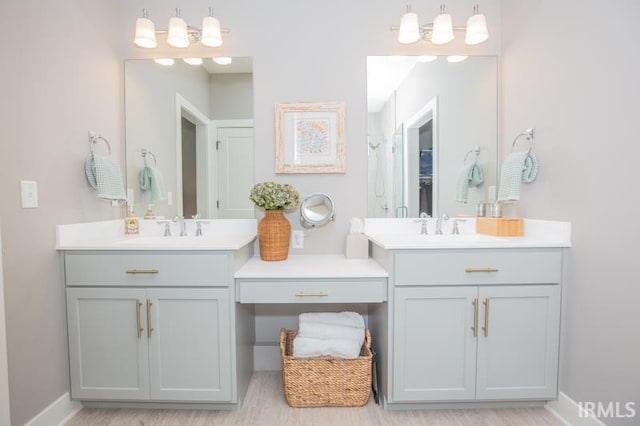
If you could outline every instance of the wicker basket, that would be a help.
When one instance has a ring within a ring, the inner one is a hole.
[[[285,218],[283,210],[266,210],[265,215],[258,224],[258,235],[261,261],[279,261],[287,259],[288,255],[291,231],[291,226],[288,220]]]
[[[363,355],[355,359],[346,359],[328,356],[305,358],[293,358],[292,353],[293,340],[298,331],[281,329],[280,334],[280,347],[282,359],[282,370],[284,393],[288,404],[293,407],[310,407],[339,406],[348,407],[363,406],[368,402],[371,390],[372,374],[372,364],[371,337],[368,329],[365,333],[365,341],[363,347]]]

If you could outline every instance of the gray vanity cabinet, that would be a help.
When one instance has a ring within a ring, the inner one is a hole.
[[[395,401],[508,400],[513,399],[553,399],[556,393],[560,301],[559,286],[555,285],[538,286],[438,287],[400,288],[395,290],[394,344],[393,349],[393,396]]]
[[[461,402],[479,404],[483,402],[538,401],[553,399],[557,396],[562,270],[562,248],[498,249],[400,250],[384,250],[373,244],[372,253],[390,272],[390,297],[388,325],[376,319],[376,312],[370,315],[370,322],[377,335],[387,333],[387,344],[377,347],[381,361],[382,388],[386,395],[386,403],[392,406]]]
[[[192,253],[200,262],[194,271],[188,253],[172,253],[159,251],[116,253],[66,252],[65,257],[66,289],[71,391],[71,398],[90,401],[185,402],[238,403],[237,391],[233,302],[230,292],[233,255],[221,253]]]

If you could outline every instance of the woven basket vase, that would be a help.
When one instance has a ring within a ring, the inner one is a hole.
[[[265,210],[265,215],[258,224],[258,233],[260,253],[261,260],[266,261],[279,261],[287,259],[288,255],[291,231],[291,226],[288,220],[285,218],[283,210]]]

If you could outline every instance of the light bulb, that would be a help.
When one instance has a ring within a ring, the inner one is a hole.
[[[423,55],[417,57],[418,62],[425,63],[432,62],[436,60],[437,60],[438,56],[428,55]]]
[[[434,20],[433,25],[433,31],[431,41],[434,44],[444,44],[450,42],[454,37],[452,21],[451,15],[444,12],[444,6],[441,6],[441,14],[437,16]]]
[[[418,18],[416,13],[406,12],[408,13],[403,14],[401,18],[398,40],[400,43],[407,44],[414,43],[421,38],[419,27]]]
[[[456,63],[461,62],[467,59],[468,57],[469,56],[459,55],[449,55],[451,56],[447,56],[447,61],[450,63]]]
[[[228,65],[232,63],[232,58],[230,57],[215,57],[211,59],[218,64],[223,65]]]
[[[191,65],[200,65],[203,63],[203,59],[201,58],[183,58],[183,61],[188,64]]]
[[[153,48],[157,47],[157,43],[155,35],[155,26],[153,22],[147,18],[147,14],[146,9],[143,9],[143,17],[136,20],[135,33],[134,38],[134,42],[137,46],[145,48]]]
[[[166,66],[170,66],[174,64],[175,63],[174,59],[170,58],[158,58],[153,60],[160,65]]]
[[[478,13],[477,4],[474,10],[475,13],[467,20],[465,38],[465,43],[469,45],[474,45],[479,44],[485,41],[489,38],[486,19],[485,15]]]
[[[168,44],[174,47],[181,48],[185,48],[189,46],[188,28],[186,23],[180,16],[176,16],[169,19],[169,27],[167,41]]]
[[[206,46],[211,47],[220,47],[223,43],[221,33],[220,24],[218,19],[212,16],[207,16],[203,18],[202,24],[201,43]]]

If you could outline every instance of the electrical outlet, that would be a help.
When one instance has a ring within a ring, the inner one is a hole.
[[[292,231],[292,240],[291,244],[292,248],[296,249],[300,249],[304,248],[304,231],[302,230],[296,230]]]

